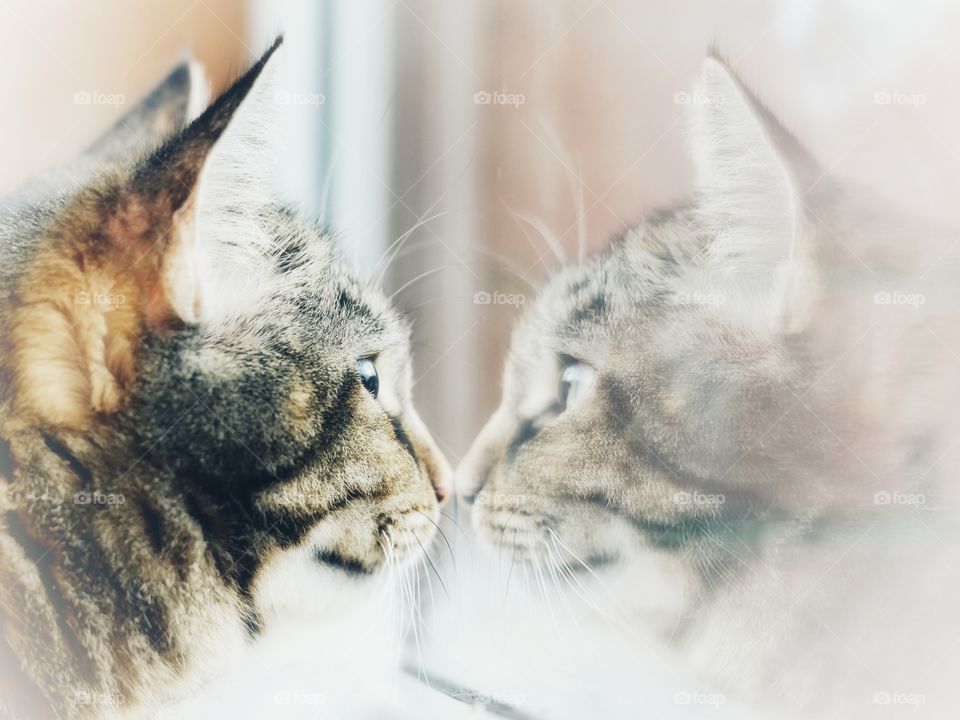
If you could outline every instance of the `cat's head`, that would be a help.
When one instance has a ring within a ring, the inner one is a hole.
[[[413,408],[408,325],[379,293],[346,270],[325,230],[273,200],[271,147],[278,43],[204,110],[194,71],[182,66],[87,153],[60,190],[46,189],[6,208],[9,247],[19,250],[5,366],[13,372],[7,422],[56,434],[90,437],[109,454],[112,438],[135,438],[136,455],[115,463],[117,482],[139,462],[167,468],[225,532],[244,535],[228,541],[254,555],[257,567],[281,564],[285,554],[354,575],[369,574],[391,558],[410,558],[430,541],[448,480],[446,464]]]
[[[496,548],[529,556],[553,552],[594,565],[619,558],[640,546],[670,552],[705,530],[787,514],[819,514],[841,500],[832,483],[856,462],[818,418],[820,400],[836,389],[829,378],[806,394],[814,375],[816,347],[824,330],[818,321],[825,288],[822,236],[806,204],[829,197],[831,185],[800,145],[746,89],[722,61],[708,57],[696,90],[691,145],[697,172],[697,190],[690,203],[652,217],[630,229],[599,256],[555,274],[515,327],[506,365],[502,403],[482,431],[458,471],[458,491],[473,501],[473,522]],[[828,421],[840,427],[835,406]]]

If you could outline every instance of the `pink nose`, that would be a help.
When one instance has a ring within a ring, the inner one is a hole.
[[[439,477],[434,478],[434,487],[437,500],[441,505],[452,495],[453,487],[453,483],[451,474],[449,470],[441,473]]]

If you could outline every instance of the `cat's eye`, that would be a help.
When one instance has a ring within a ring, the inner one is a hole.
[[[362,358],[357,361],[357,370],[364,388],[376,399],[379,391],[379,377],[372,358]]]
[[[559,402],[561,411],[565,411],[580,402],[592,386],[595,375],[594,369],[585,363],[571,362],[566,365],[561,373],[559,385]]]

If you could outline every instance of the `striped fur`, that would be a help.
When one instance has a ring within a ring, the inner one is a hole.
[[[416,556],[432,537],[445,465],[410,404],[409,328],[382,296],[346,271],[324,229],[271,199],[266,165],[273,62],[279,42],[194,121],[195,72],[180,68],[81,160],[4,203],[0,220],[2,243],[2,474],[0,498],[0,679],[0,704],[13,718],[142,716],[215,674],[224,657],[251,641],[274,616],[309,605],[318,581],[334,597],[339,585],[376,578],[387,560]],[[374,357],[382,387],[376,400],[362,385],[355,364],[362,357]],[[271,578],[292,568],[303,587],[278,592]]]

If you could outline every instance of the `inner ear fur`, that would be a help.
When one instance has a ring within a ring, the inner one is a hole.
[[[167,334],[201,319],[200,280],[195,256],[197,195],[207,159],[279,44],[280,39],[197,119],[142,162],[127,171],[115,170],[79,192],[39,241],[37,253],[19,279],[13,311],[11,337],[15,412],[19,420],[83,430],[96,414],[113,412],[119,407],[136,375],[138,353],[147,334]]]
[[[164,268],[170,255],[187,240],[175,220],[175,214],[149,203],[137,194],[109,188],[85,191],[59,219],[23,277],[19,286],[12,331],[16,413],[53,424],[83,429],[93,412],[114,412],[134,375],[137,351],[144,331],[164,332],[174,329],[179,321],[163,288]]]

